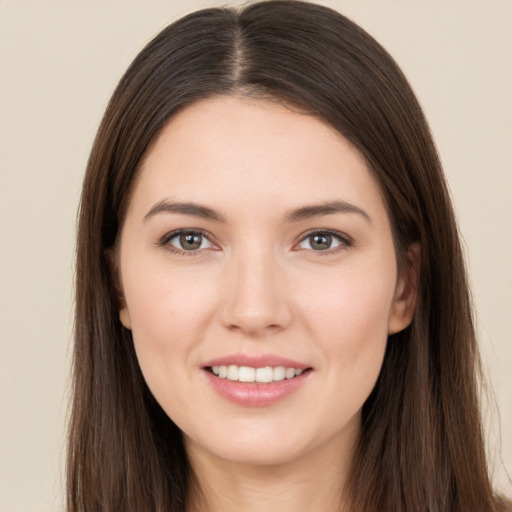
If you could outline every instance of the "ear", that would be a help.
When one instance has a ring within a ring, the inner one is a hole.
[[[126,329],[131,330],[131,320],[130,316],[129,311],[126,305],[124,305],[124,306],[120,308],[119,315],[120,320],[122,324]]]
[[[112,285],[114,289],[116,301],[119,311],[119,317],[122,324],[126,329],[131,329],[131,321],[129,311],[125,299],[121,281],[118,263],[118,256],[116,246],[105,251],[105,256],[109,267]]]
[[[394,334],[403,330],[410,325],[414,314],[418,290],[421,259],[420,243],[412,243],[407,252],[407,262],[399,271],[395,292],[390,314],[388,328],[388,334]]]

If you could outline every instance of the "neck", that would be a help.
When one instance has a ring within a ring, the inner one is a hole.
[[[347,444],[336,447],[331,442],[322,447],[317,447],[309,453],[291,461],[270,465],[250,465],[227,461],[205,452],[201,448],[189,441],[186,445],[193,473],[187,508],[187,512],[225,512],[232,509],[235,503],[237,509],[246,512],[309,512],[314,509],[324,512],[348,512],[349,508],[345,498],[344,488],[350,467],[346,462],[352,460],[355,438],[347,451]]]

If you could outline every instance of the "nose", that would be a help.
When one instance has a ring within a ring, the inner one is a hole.
[[[254,337],[262,336],[280,331],[288,327],[292,319],[292,310],[289,298],[286,292],[285,275],[268,250],[268,252],[246,253],[235,256],[226,269],[226,274],[224,303],[221,308],[221,319],[224,326],[233,331],[238,331]]]

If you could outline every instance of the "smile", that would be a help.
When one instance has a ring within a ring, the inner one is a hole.
[[[259,407],[270,406],[295,394],[311,380],[314,368],[305,363],[279,356],[270,354],[251,355],[245,354],[232,354],[205,362],[202,369],[210,385],[217,394],[231,402],[244,407]]]
[[[299,376],[303,373],[302,369],[298,368],[279,366],[273,367],[269,366],[257,368],[247,366],[227,365],[215,365],[210,367],[211,372],[219,378],[246,383],[268,383],[280,381],[293,378]]]

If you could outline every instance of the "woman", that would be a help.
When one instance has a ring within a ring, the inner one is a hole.
[[[409,86],[390,56],[366,32],[330,9],[302,2],[272,1],[250,5],[241,10],[211,9],[192,14],[167,27],[137,57],[120,82],[107,109],[92,150],[83,189],[78,240],[74,397],[68,457],[68,510],[156,510],[160,511],[239,510],[434,511],[505,510],[505,504],[494,497],[487,471],[476,391],[478,358],[465,271],[455,221],[441,168],[424,116]]]

